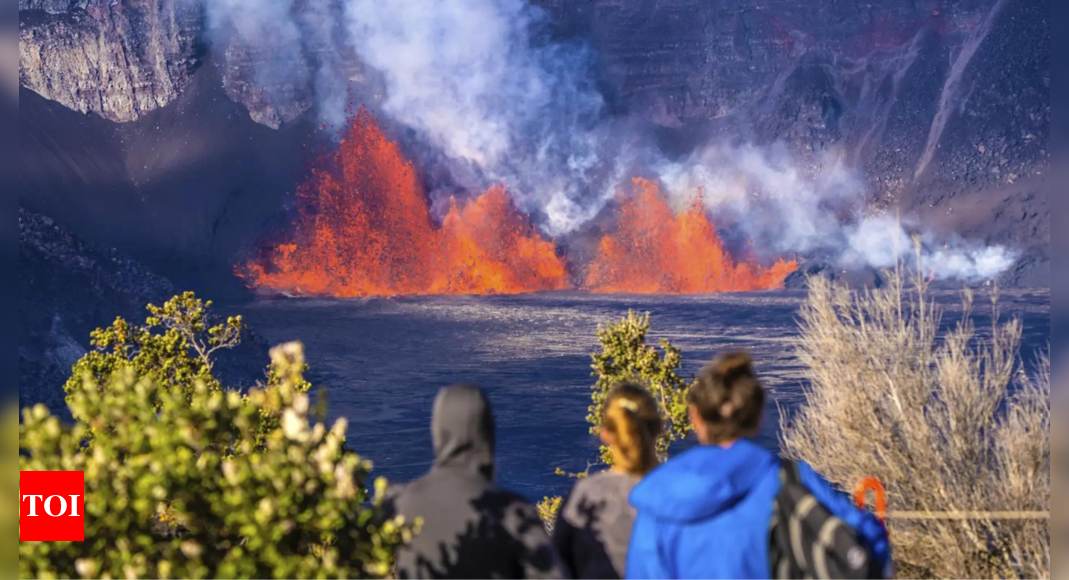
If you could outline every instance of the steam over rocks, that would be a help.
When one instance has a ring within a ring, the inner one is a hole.
[[[294,71],[292,79],[280,79],[270,83],[259,82],[257,75],[258,62],[267,57],[254,46],[244,43],[238,38],[233,38],[225,52],[226,70],[223,76],[223,85],[227,95],[233,100],[244,105],[248,109],[252,120],[277,130],[284,123],[294,120],[312,107],[314,98],[310,82],[311,72],[299,53],[279,54],[274,56],[284,59],[287,67]]]
[[[252,120],[275,129],[298,118],[319,103],[321,116],[341,125],[349,96],[349,82],[361,80],[361,67],[347,47],[341,22],[342,1],[338,0],[300,0],[293,2],[259,2],[251,4],[242,0],[204,0],[205,10],[210,30],[210,40],[224,63],[223,85],[228,97],[248,108]]]
[[[223,87],[230,99],[247,107],[252,120],[275,129],[307,112],[317,100],[331,99],[342,112],[348,79],[360,73],[353,57],[344,55],[344,45],[329,25],[336,2],[302,0],[297,8],[305,16],[299,27],[289,20],[290,3],[183,0],[20,0],[20,85],[77,111],[96,114],[115,122],[129,122],[175,101],[210,52],[223,66]],[[283,12],[250,24],[251,14],[263,14],[263,6],[283,6]],[[328,64],[333,76],[322,73]],[[243,15],[241,23],[234,20],[237,14]]]
[[[872,0],[865,2],[788,0],[518,0],[417,3],[359,0],[20,0],[20,85],[69,108],[126,123],[179,100],[183,92],[219,90],[258,123],[278,130],[303,118],[342,124],[349,95],[387,114],[432,161],[443,155],[465,162],[432,169],[445,183],[429,184],[434,191],[474,191],[502,178],[523,195],[515,201],[552,236],[565,236],[592,222],[636,167],[651,167],[651,150],[669,160],[702,159],[702,147],[758,147],[764,152],[786,149],[791,171],[804,180],[841,165],[857,177],[851,200],[864,211],[841,223],[849,227],[873,216],[918,215],[933,232],[1021,251],[1017,279],[1043,279],[1042,268],[1049,268],[1049,208],[1044,187],[1049,167],[1049,2],[1045,0]],[[792,228],[759,215],[764,230],[775,234]],[[824,190],[813,192],[814,208],[829,200]]]

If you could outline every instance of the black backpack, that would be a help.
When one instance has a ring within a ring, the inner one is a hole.
[[[775,500],[770,541],[770,568],[773,579],[883,579],[884,573],[852,527],[830,513],[801,482],[797,463],[784,459],[781,470],[782,487]]]

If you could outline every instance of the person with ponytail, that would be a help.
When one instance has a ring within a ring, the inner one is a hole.
[[[805,464],[785,461],[751,440],[760,429],[766,403],[765,392],[754,371],[749,353],[733,352],[719,356],[701,371],[687,393],[690,419],[700,445],[677,456],[651,472],[632,491],[629,502],[637,511],[627,559],[626,577],[645,579],[668,578],[763,578],[803,576],[784,564],[810,565],[840,547],[827,532],[844,523],[843,533],[857,550],[845,550],[843,561],[850,561],[858,577],[886,577],[890,572],[890,549],[886,529],[873,515],[856,508],[851,501]],[[780,491],[807,496],[804,511],[781,516],[789,497]],[[812,514],[823,519],[815,535],[819,540],[805,544],[802,526],[809,526]],[[795,554],[814,554],[823,550],[823,555],[798,563]],[[832,577],[827,565],[811,577]],[[792,538],[783,551],[781,529]],[[788,521],[789,530],[778,523]]]
[[[658,465],[656,442],[662,427],[658,404],[644,387],[630,383],[618,385],[610,394],[605,402],[600,440],[609,448],[612,464],[608,470],[580,479],[563,502],[554,529],[553,541],[565,568],[572,578],[591,579],[617,579],[623,577],[635,511],[628,504],[628,495],[642,477]]]

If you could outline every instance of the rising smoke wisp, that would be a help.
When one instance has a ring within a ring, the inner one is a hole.
[[[785,148],[711,143],[684,159],[667,159],[635,128],[638,124],[608,114],[591,72],[594,55],[582,45],[548,43],[535,33],[544,22],[544,14],[525,0],[269,0],[250,4],[232,0],[205,0],[217,15],[243,23],[235,28],[251,43],[263,42],[265,27],[276,36],[271,42],[298,43],[328,14],[341,15],[342,33],[356,57],[383,80],[381,110],[393,123],[409,129],[447,160],[455,177],[470,192],[482,191],[496,183],[506,183],[517,207],[531,216],[548,237],[566,236],[593,220],[635,175],[658,178],[679,209],[701,188],[709,212],[753,241],[752,249],[768,260],[782,255],[815,255],[844,267],[889,267],[900,256],[908,258],[912,231],[924,241],[923,267],[939,278],[978,281],[992,278],[1011,266],[1016,256],[1004,247],[987,247],[926,232],[892,216],[873,215],[861,203],[865,197],[861,179],[839,160],[828,157],[817,171],[803,171]],[[340,65],[321,59],[318,70],[308,74],[292,63],[266,63],[265,76],[312,74],[321,117],[336,118],[342,114],[344,98],[326,80],[339,78],[330,69]]]
[[[686,160],[656,164],[656,172],[679,204],[690,198],[696,189],[702,189],[707,207],[715,214],[730,220],[758,247],[784,254],[820,255],[845,268],[869,267],[883,269],[919,259],[921,268],[934,279],[955,279],[974,282],[992,279],[1010,267],[1016,258],[1015,253],[1001,246],[985,246],[954,237],[940,237],[899,216],[873,215],[860,204],[865,197],[860,177],[831,152],[818,164],[819,170],[804,174],[785,147],[779,146],[768,147],[711,145],[700,150]],[[921,254],[916,256],[914,237],[920,240]]]
[[[609,146],[610,122],[602,117],[603,102],[588,73],[591,56],[579,46],[535,45],[530,31],[542,21],[544,15],[522,0],[349,0],[345,5],[350,38],[358,57],[385,77],[386,93],[382,111],[412,129],[454,161],[488,181],[506,181],[517,194],[519,207],[540,217],[545,231],[552,236],[567,233],[593,217],[612,191],[604,172],[613,173],[607,155],[620,156],[620,148]]]

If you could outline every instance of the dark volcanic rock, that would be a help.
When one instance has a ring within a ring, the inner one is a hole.
[[[1013,267],[998,278],[998,286],[1012,288],[1049,288],[1051,284],[1051,261],[1048,249],[1033,249],[1017,260]]]
[[[19,384],[21,405],[42,402],[55,412],[65,409],[62,386],[69,374],[71,365],[86,352],[90,332],[95,328],[108,325],[117,315],[136,319],[142,317],[146,303],[164,301],[175,292],[169,281],[152,273],[116,250],[81,240],[56,225],[51,219],[19,208],[20,345],[19,350]]]
[[[136,324],[144,321],[146,304],[164,302],[176,292],[171,283],[115,249],[83,240],[55,224],[53,219],[19,208],[19,277],[20,293],[19,394],[21,407],[41,402],[63,417],[67,414],[62,386],[69,376],[71,366],[88,350],[90,333],[95,328],[107,326],[119,315]],[[218,360],[217,375],[226,385],[234,388],[247,387],[262,377],[262,370],[266,362],[266,343],[255,333],[247,332],[241,345],[236,350],[223,352]]]
[[[176,101],[133,122],[120,124],[76,113],[26,90],[20,91],[19,126],[19,201],[26,209],[50,216],[80,237],[114,246],[182,288],[191,288],[219,300],[242,298],[244,287],[233,276],[233,265],[246,257],[244,253],[281,218],[286,199],[308,167],[309,155],[315,151],[312,125],[302,122],[289,123],[277,132],[252,121],[242,106],[231,101],[222,90],[218,68],[208,60],[193,78],[190,86]]]
[[[883,275],[873,268],[845,269],[839,268],[825,261],[817,260],[809,260],[800,263],[798,269],[787,277],[784,282],[784,287],[788,289],[806,289],[808,285],[808,278],[817,276],[826,278],[832,281],[842,281],[853,287],[874,287],[879,288],[885,284],[885,279]]]

